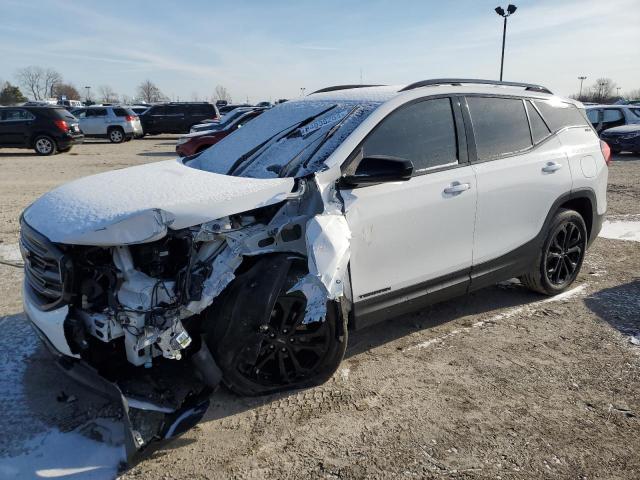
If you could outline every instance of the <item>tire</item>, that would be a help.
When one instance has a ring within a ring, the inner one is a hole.
[[[575,280],[580,271],[586,251],[588,236],[584,220],[578,212],[568,209],[560,209],[553,218],[547,235],[537,258],[535,265],[530,272],[520,278],[521,282],[531,290],[550,296],[555,295],[567,290]]]
[[[125,141],[125,136],[124,131],[120,128],[111,128],[108,133],[108,137],[111,143],[121,143]]]
[[[34,141],[34,150],[38,155],[47,156],[55,154],[57,151],[57,146],[55,141],[51,137],[44,135],[42,135],[37,137]]]
[[[334,374],[344,355],[347,343],[346,319],[342,316],[337,302],[328,302],[326,318],[321,322],[302,324],[307,299],[299,292],[288,292],[298,279],[306,274],[306,260],[293,258],[289,255],[278,254],[262,257],[244,273],[238,276],[208,313],[206,323],[210,325],[206,337],[208,345],[223,374],[223,378],[228,387],[238,394],[250,396],[263,395],[285,390],[310,387],[324,383]]]

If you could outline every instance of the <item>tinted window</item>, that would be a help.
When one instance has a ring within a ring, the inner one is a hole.
[[[536,106],[541,113],[547,124],[554,132],[568,126],[579,126],[586,125],[586,120],[576,107],[572,104],[556,101],[551,101],[535,100],[534,102]]]
[[[86,113],[86,117],[100,117],[107,116],[107,111],[106,109],[96,108],[90,108],[92,109],[87,109]]]
[[[190,107],[190,111],[192,114],[196,114],[209,115],[214,113],[214,109],[212,105],[200,104],[195,104]]]
[[[5,110],[1,112],[3,121],[18,121],[33,120],[35,117],[29,112],[25,110],[19,109],[13,110]]]
[[[124,117],[128,115],[130,115],[129,114],[126,109],[117,107],[119,108],[113,108],[113,111],[116,116],[120,117]]]
[[[533,140],[534,144],[536,144],[545,138],[550,135],[551,132],[538,112],[528,100],[526,103],[527,109],[529,116],[529,120],[531,128],[531,133]]]
[[[442,98],[423,101],[401,108],[390,115],[372,132],[363,145],[363,156],[386,155],[411,160],[416,171],[447,164],[457,162],[457,151],[456,132],[451,102],[449,98]]]
[[[588,119],[593,125],[597,125],[598,121],[599,111],[596,109],[589,109],[586,114]]]
[[[619,121],[624,119],[623,112],[618,109],[604,109],[603,112],[603,122],[612,122]]]
[[[639,118],[640,118],[640,108],[633,108],[629,110],[632,114]]]
[[[524,105],[522,99],[513,99],[486,97],[468,97],[467,100],[472,120],[478,157],[479,160],[490,160],[521,151],[532,146],[532,141]]]
[[[150,110],[150,115],[165,115],[166,113],[166,107],[164,106],[155,106],[157,107],[152,107]]]
[[[165,114],[170,115],[176,115],[185,113],[186,108],[185,106],[177,105],[171,105],[164,107],[167,109],[166,110]]]

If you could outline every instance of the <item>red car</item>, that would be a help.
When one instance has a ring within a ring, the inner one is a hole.
[[[182,157],[193,155],[201,152],[218,142],[231,133],[262,113],[265,110],[253,110],[241,116],[231,124],[224,129],[192,133],[184,136],[179,139],[176,148],[177,154]]]

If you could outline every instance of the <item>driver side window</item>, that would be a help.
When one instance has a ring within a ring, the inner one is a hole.
[[[451,101],[448,97],[420,101],[400,108],[392,113],[380,123],[364,142],[363,147],[363,153],[364,157],[379,155],[396,157],[412,161],[414,168],[414,174],[428,169],[445,165],[458,163],[458,151],[454,118]]]

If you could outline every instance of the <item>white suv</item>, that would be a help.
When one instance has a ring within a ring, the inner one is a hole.
[[[143,131],[141,123],[138,116],[130,107],[122,106],[92,106],[73,110],[70,112],[79,120],[80,128],[86,137],[105,138],[109,139],[113,143],[119,143],[143,136]]]
[[[213,387],[222,379],[237,393],[253,395],[317,384],[331,377],[346,350],[347,331],[517,276],[535,291],[552,296],[568,288],[579,272],[588,245],[598,234],[606,207],[608,149],[598,138],[577,101],[556,97],[542,86],[474,80],[443,79],[420,82],[405,87],[332,87],[277,106],[199,155],[103,173],[64,185],[38,199],[23,213],[21,242],[25,260],[24,309],[40,334],[71,365],[88,364],[119,385],[128,399],[143,396],[147,406],[163,402],[144,389],[142,379],[152,376],[184,394],[184,384]],[[174,403],[157,407],[176,409],[185,397],[176,393]]]

